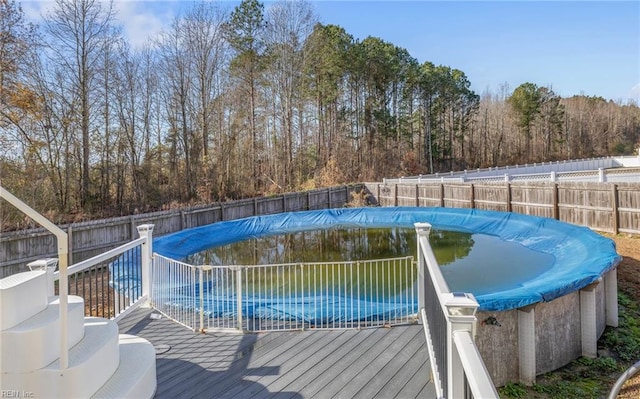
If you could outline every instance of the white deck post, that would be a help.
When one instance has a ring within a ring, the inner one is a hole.
[[[535,383],[536,375],[536,363],[535,308],[534,306],[529,306],[518,309],[518,340],[519,362],[519,370],[520,382],[525,385],[530,386]]]
[[[426,281],[425,279],[429,278],[429,273],[426,269],[425,264],[424,254],[420,248],[420,241],[421,237],[425,237],[428,239],[430,232],[432,226],[428,223],[415,223],[414,226],[416,231],[418,244],[417,243],[418,252],[417,250],[418,273],[418,300],[419,304],[418,309],[423,309],[425,306],[425,287]],[[419,314],[421,318],[421,313],[419,310]]]
[[[146,303],[149,304],[151,297],[151,268],[153,253],[153,246],[152,244],[154,224],[145,224],[136,227],[141,238],[142,237],[147,237],[146,241],[141,246],[142,251],[141,258],[141,266],[142,288],[142,295],[147,297]]]
[[[580,301],[581,331],[582,347],[582,356],[593,358],[597,358],[597,329],[596,306],[596,295],[595,290],[599,282],[595,282],[579,291]]]
[[[614,268],[605,274],[604,277],[605,291],[606,325],[614,327],[618,327],[618,309],[617,286],[617,269]]]
[[[470,333],[472,337],[475,336],[475,325],[476,319],[475,314],[479,305],[472,294],[458,293],[445,294],[450,297],[444,304],[447,310],[447,348],[448,368],[447,372],[448,376],[448,386],[446,390],[448,398],[462,398],[466,397],[465,373],[460,355],[454,341],[454,333],[458,331],[466,331]]]

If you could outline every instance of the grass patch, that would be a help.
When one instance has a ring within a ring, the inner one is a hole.
[[[528,392],[527,388],[519,383],[508,383],[503,387],[499,388],[499,393],[501,397],[508,398],[513,398],[517,399],[521,398],[525,398]]]

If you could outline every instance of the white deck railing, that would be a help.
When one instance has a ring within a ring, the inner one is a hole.
[[[479,305],[471,293],[452,293],[443,277],[428,240],[431,225],[427,223],[416,223],[418,246],[418,296],[421,319],[424,326],[433,378],[438,398],[478,398],[487,399],[499,397],[494,385],[474,343],[476,320],[475,314]]]
[[[117,319],[122,317],[149,299],[149,288],[145,284],[144,274],[149,273],[150,263],[150,255],[153,225],[140,225],[138,230],[141,237],[128,243],[68,267],[67,272],[67,280],[68,294],[80,296],[85,300],[85,315]],[[113,287],[113,274],[128,273],[131,278],[125,279],[126,283]],[[46,260],[29,263],[31,267],[36,267],[50,263]],[[60,271],[52,272],[52,281],[60,281]],[[60,293],[60,289],[54,292],[53,283],[49,289],[51,295]],[[133,283],[140,280],[141,284]]]
[[[184,325],[196,330],[219,330],[258,331],[359,328],[394,325],[415,322],[417,316],[416,267],[412,257],[362,261],[302,263],[249,266],[195,266],[156,255],[153,272],[152,304],[160,312]]]

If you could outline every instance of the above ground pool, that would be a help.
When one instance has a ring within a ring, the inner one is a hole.
[[[436,229],[463,232],[497,237],[507,244],[518,244],[531,253],[546,255],[551,261],[551,266],[536,274],[524,273],[522,277],[509,278],[509,284],[496,284],[495,289],[476,289],[468,284],[460,289],[474,293],[482,311],[497,311],[520,308],[538,302],[547,302],[580,289],[596,281],[602,275],[616,266],[620,259],[612,241],[588,229],[549,219],[511,213],[465,209],[406,207],[383,207],[379,208],[348,208],[286,213],[254,217],[222,222],[182,231],[154,239],[154,252],[170,258],[180,260],[206,249],[258,237],[332,228],[386,228],[393,227],[412,228],[416,222],[428,222]],[[501,273],[508,274],[509,270],[504,268]],[[501,253],[495,253],[497,259]]]
[[[438,239],[439,230],[473,234],[474,247],[483,245],[484,240],[499,241],[503,247],[486,252],[479,263],[500,269],[485,274],[475,263],[458,272],[468,275],[468,285],[457,286],[445,260],[440,268],[451,289],[473,293],[480,306],[477,316],[475,342],[495,385],[500,387],[511,381],[532,382],[535,376],[562,367],[580,356],[596,356],[596,343],[607,325],[617,326],[617,293],[615,269],[621,258],[616,252],[614,242],[588,229],[550,219],[500,212],[465,209],[406,207],[385,207],[381,208],[347,208],[277,214],[222,222],[182,231],[154,239],[154,252],[169,258],[183,260],[206,249],[256,238],[306,231],[334,229],[370,229],[374,228],[413,229],[416,222],[427,222],[433,226],[429,240]],[[416,272],[400,286],[392,300],[382,300],[374,296],[327,290],[319,293],[312,289],[296,295],[266,296],[243,291],[241,299],[232,292],[221,295],[216,287],[226,285],[215,273],[226,268],[211,268],[213,276],[196,288],[193,283],[175,287],[172,279],[151,290],[173,290],[173,296],[156,296],[156,302],[193,315],[205,296],[208,302],[202,308],[212,321],[232,317],[239,307],[246,323],[279,323],[293,321],[304,328],[329,328],[335,321],[351,323],[351,329],[375,325],[376,319],[391,320],[398,316],[417,314]],[[120,292],[139,285],[139,261],[120,259],[110,266],[113,287]],[[500,261],[513,249],[512,257],[543,263],[533,268]],[[269,279],[262,280],[259,274],[255,286],[275,287],[272,292],[286,292]],[[342,274],[360,275],[359,269],[366,260],[359,260]],[[244,266],[239,273],[243,276],[263,267]],[[400,252],[416,252],[414,247],[402,243]],[[278,266],[277,275],[289,276],[289,269]],[[410,291],[410,301],[395,301]],[[461,253],[474,249],[463,243]],[[415,265],[405,263],[405,270],[414,270]],[[307,264],[294,264],[292,268],[303,269]],[[293,278],[299,284],[308,285],[307,281]],[[395,265],[375,269],[393,270]],[[195,270],[189,267],[189,275],[195,275]],[[263,329],[247,327],[251,332]],[[489,279],[482,285],[474,283]]]

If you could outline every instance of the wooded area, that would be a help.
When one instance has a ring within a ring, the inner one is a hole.
[[[631,153],[640,139],[640,109],[637,104],[580,95],[562,99],[549,88],[526,82],[514,89],[504,85],[495,92],[474,93],[464,71],[413,58],[407,50],[373,36],[359,41],[339,26],[320,24],[311,2],[285,1],[264,5],[256,0],[244,0],[234,8],[223,2],[193,3],[164,31],[141,48],[131,48],[115,22],[113,3],[91,0],[58,0],[39,27],[27,22],[16,0],[0,0],[0,148],[0,169],[3,186],[57,223],[173,208],[185,204],[199,204],[393,177],[511,164]],[[3,229],[30,227],[29,223],[3,205],[0,209]]]

